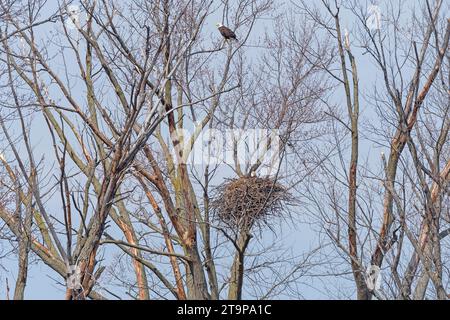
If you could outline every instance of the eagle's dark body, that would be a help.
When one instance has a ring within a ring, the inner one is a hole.
[[[230,39],[237,40],[236,34],[230,29],[229,28],[224,26],[220,26],[218,29],[221,34],[224,38],[228,40]]]

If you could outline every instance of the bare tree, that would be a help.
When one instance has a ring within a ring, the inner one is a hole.
[[[379,9],[352,0],[309,2],[187,0],[80,1],[0,0],[0,72],[2,97],[0,115],[0,236],[5,255],[16,256],[14,299],[26,299],[27,279],[34,261],[45,264],[57,274],[66,299],[222,299],[304,297],[300,284],[320,279],[323,287],[351,282],[351,290],[326,292],[329,297],[399,299],[448,298],[449,274],[447,268],[449,221],[448,185],[450,172],[448,136],[449,124],[449,65],[448,46],[450,29],[444,0],[428,0],[416,8],[392,0]],[[314,247],[300,244],[295,252],[285,245],[283,227],[298,225],[313,233]],[[217,19],[236,33],[239,41],[225,40],[213,26]],[[219,158],[218,150],[229,157]],[[254,129],[262,135],[251,135]]]
[[[387,254],[393,257],[387,263],[390,271],[385,284],[393,290],[392,295],[406,299],[411,299],[411,285],[416,281],[424,299],[423,283],[429,280],[418,280],[416,273],[419,262],[423,264],[426,279],[432,279],[438,299],[447,299],[443,283],[441,248],[443,244],[440,237],[442,225],[445,220],[441,220],[442,200],[448,178],[446,170],[437,169],[448,161],[441,158],[448,131],[446,116],[440,104],[433,104],[433,92],[444,99],[445,110],[448,104],[448,93],[438,87],[447,87],[445,77],[439,80],[439,75],[445,74],[445,58],[448,54],[449,22],[443,15],[443,1],[428,1],[417,11],[409,25],[405,26],[404,6],[388,2],[383,19],[380,13],[368,11],[366,6],[353,1],[340,1],[333,3],[322,0],[323,11],[304,2],[300,11],[322,26],[323,31],[335,38],[341,70],[339,75],[330,68],[329,73],[343,85],[349,115],[345,119],[335,113],[331,114],[332,118],[350,134],[350,157],[346,154],[345,135],[341,136],[340,129],[332,139],[337,146],[337,160],[342,167],[348,162],[350,169],[346,172],[327,167],[336,163],[324,163],[326,182],[341,185],[348,194],[348,206],[344,206],[338,189],[332,188],[328,197],[333,214],[326,214],[325,222],[333,227],[326,227],[331,240],[341,249],[351,265],[356,286],[358,299],[370,299],[374,294],[378,298],[386,298],[374,282]],[[390,150],[387,160],[382,152],[380,173],[371,171],[369,163],[358,171],[359,146],[361,133],[359,122],[361,85],[357,70],[358,58],[353,52],[356,47],[361,60],[364,55],[370,57],[383,79],[383,87],[375,84],[374,95],[364,97],[365,103],[376,107],[379,111],[380,124],[365,125],[364,138]],[[426,101],[430,101],[426,107],[436,111],[424,111],[429,122],[431,112],[435,114],[439,129],[432,133],[430,124],[419,123],[420,115]],[[369,191],[377,189],[369,181],[381,182],[384,188],[382,206],[376,205]],[[343,11],[354,18],[355,26],[352,30],[343,32],[341,25]],[[424,131],[434,136],[435,146],[434,158],[427,155]],[[405,256],[411,247],[414,253],[407,268],[403,267]],[[423,217],[420,236],[413,229],[419,217]],[[347,241],[342,240],[341,222],[348,226]],[[427,239],[433,239],[433,249],[425,250]],[[380,216],[373,214],[378,210],[384,213]],[[358,183],[358,176],[366,180]],[[423,160],[428,159],[429,169]],[[367,261],[368,252],[372,257]],[[370,272],[377,273],[373,278]],[[406,146],[409,154],[404,153]]]
[[[301,40],[284,24],[277,27],[290,43],[286,46],[281,35],[267,34],[265,53],[259,57],[258,70],[249,73],[244,64],[252,33],[262,17],[275,11],[270,0],[255,0],[243,5],[227,2],[220,5],[223,21],[239,33],[240,43],[225,41],[215,33],[212,42],[205,23],[217,8],[215,1],[132,1],[127,2],[85,1],[79,9],[62,0],[55,8],[39,1],[15,7],[15,15],[3,1],[2,62],[6,69],[7,86],[3,88],[9,95],[1,121],[9,155],[2,162],[15,189],[17,210],[2,209],[1,218],[19,241],[21,281],[16,287],[22,297],[26,279],[26,258],[31,251],[65,279],[68,299],[102,298],[113,292],[101,285],[100,277],[105,269],[100,263],[99,252],[103,247],[115,245],[119,267],[131,260],[134,279],[116,276],[121,272],[112,266],[108,273],[138,299],[171,296],[178,299],[220,299],[223,289],[228,287],[228,298],[241,299],[246,269],[244,259],[253,228],[246,229],[235,238],[223,229],[210,210],[214,187],[211,182],[217,171],[207,166],[199,180],[195,168],[188,167],[188,160],[202,133],[211,128],[261,128],[282,130],[282,147],[305,126],[321,122],[321,116],[313,109],[328,86],[317,63],[304,61],[307,46],[297,52],[297,42],[312,41],[312,31]],[[39,150],[34,148],[32,121],[38,118],[48,127],[49,147],[54,152],[38,162]],[[247,161],[245,170],[235,166],[237,177],[248,177],[264,166],[262,153],[255,162]],[[284,280],[275,279],[268,294],[293,279],[303,261],[297,262]],[[233,98],[240,102],[233,107],[236,118],[232,119],[222,115]],[[60,30],[47,37],[42,32],[54,25]],[[283,82],[273,81],[287,72],[290,79]],[[220,258],[230,262],[229,267],[216,265]],[[108,230],[113,222],[122,235]],[[52,200],[60,206],[62,214],[57,214]],[[278,70],[270,71],[270,63],[278,63]],[[260,211],[264,210],[270,201],[263,199]],[[277,89],[277,94],[270,99],[266,94]],[[20,131],[7,125],[18,122]],[[288,182],[282,175],[275,180]],[[308,30],[306,23],[297,30]],[[229,260],[225,252],[232,252]],[[295,260],[286,258],[287,264]]]

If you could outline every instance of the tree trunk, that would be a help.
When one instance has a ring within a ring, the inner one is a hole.
[[[237,244],[238,247],[234,259],[230,274],[230,280],[228,296],[228,300],[242,300],[242,294],[244,270],[244,263],[245,251],[252,236],[246,231],[242,231],[239,237]]]
[[[203,264],[197,249],[196,245],[185,248],[186,255],[191,259],[187,264],[186,271],[186,278],[188,293],[188,300],[210,300],[210,296],[208,292],[208,287],[203,268]]]

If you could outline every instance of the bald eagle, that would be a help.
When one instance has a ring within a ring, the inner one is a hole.
[[[216,25],[219,31],[223,37],[227,40],[234,39],[232,40],[237,40],[236,35],[232,30],[227,27],[222,25],[221,23],[217,23]]]

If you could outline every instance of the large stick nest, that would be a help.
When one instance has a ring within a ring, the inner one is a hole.
[[[287,212],[286,207],[290,201],[291,197],[286,188],[271,178],[249,177],[243,177],[227,181],[217,188],[217,192],[211,204],[212,211],[216,219],[235,232],[245,229],[247,232],[255,225],[259,226],[268,225],[269,220],[274,217],[283,217]]]

